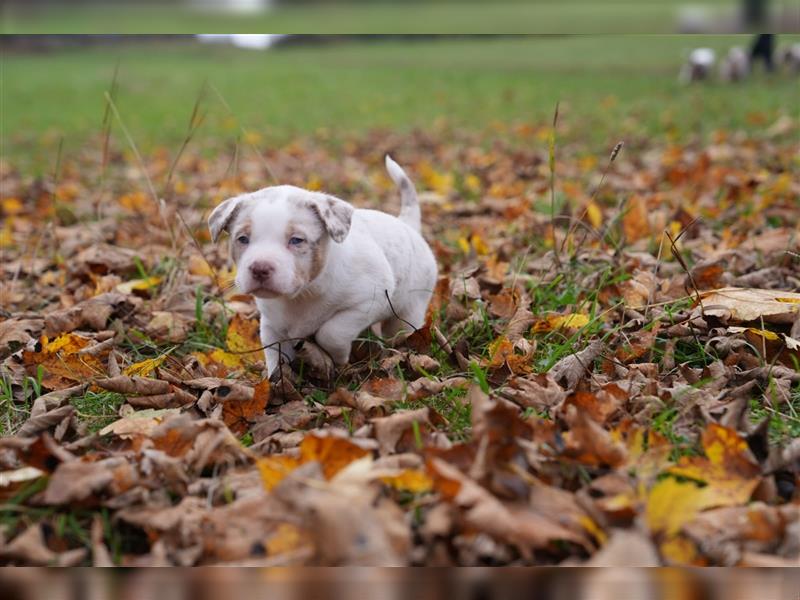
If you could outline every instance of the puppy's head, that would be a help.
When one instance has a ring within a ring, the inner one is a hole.
[[[347,237],[354,208],[344,201],[329,195],[305,190],[292,186],[274,186],[225,200],[209,215],[209,227],[214,242],[224,230],[230,234],[231,255],[237,266],[236,283],[242,291],[260,298],[293,297],[319,275],[326,263],[330,240],[339,244]]]

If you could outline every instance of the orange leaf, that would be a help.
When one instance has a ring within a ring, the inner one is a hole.
[[[675,535],[684,524],[692,520],[700,511],[717,506],[735,506],[747,503],[760,480],[760,469],[751,456],[746,441],[734,430],[715,424],[710,424],[703,434],[702,442],[706,457],[682,457],[677,465],[668,469],[667,473],[694,481],[680,481],[670,477],[660,480],[650,491],[647,501],[647,523],[653,532],[663,531],[668,535]]]
[[[307,434],[300,445],[300,457],[295,457],[283,455],[269,456],[258,460],[257,464],[265,490],[270,491],[292,471],[303,464],[315,461],[320,463],[325,479],[330,479],[352,462],[371,453],[345,438],[329,436],[324,437],[313,434]]]
[[[411,469],[407,469],[395,476],[388,476],[381,478],[384,483],[398,490],[416,493],[422,493],[430,491],[433,487],[433,480],[423,471]]]
[[[224,402],[222,416],[224,423],[236,434],[241,435],[246,431],[252,421],[256,416],[264,413],[270,396],[270,383],[268,379],[265,379],[255,386],[253,397],[247,401],[237,400],[232,400]]]
[[[321,463],[324,475],[328,480],[350,463],[369,454],[369,451],[344,438],[332,437],[333,436],[320,437],[313,435],[307,435],[300,446],[301,459],[303,463],[313,461],[317,461]]]
[[[626,239],[630,242],[632,242],[650,235],[650,228],[648,218],[648,213],[645,198],[635,195],[628,201],[628,209],[624,215],[622,221],[623,229]]]
[[[82,381],[95,377],[104,373],[105,369],[99,357],[87,354],[77,354],[80,350],[90,345],[93,341],[74,333],[60,335],[50,343],[45,336],[41,339],[42,350],[37,352],[23,351],[23,361],[29,373],[34,374],[39,366],[43,366],[44,374],[42,381],[43,385],[50,389],[61,389]]]

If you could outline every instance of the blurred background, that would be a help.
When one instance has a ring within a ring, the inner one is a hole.
[[[124,0],[6,0],[2,5],[3,33],[216,33],[304,32],[309,33],[665,33],[685,32],[730,33],[744,30],[797,31],[800,27],[800,5],[797,0],[613,0],[606,2],[587,0],[502,0],[495,2],[476,0],[250,0],[166,0],[143,2]]]
[[[126,126],[142,152],[181,145],[193,120],[198,123],[191,145],[215,149],[241,140],[264,149],[279,147],[298,137],[312,136],[320,142],[337,144],[374,130],[400,134],[419,128],[443,138],[449,129],[494,133],[519,140],[519,144],[546,143],[556,102],[560,102],[559,137],[563,142],[580,141],[590,153],[603,157],[618,140],[705,141],[717,131],[743,131],[757,135],[796,118],[798,101],[797,68],[778,59],[800,41],[798,34],[778,34],[772,39],[775,64],[770,72],[761,61],[754,63],[746,78],[728,82],[717,72],[725,55],[736,46],[748,53],[756,38],[750,33],[707,34],[626,34],[437,36],[357,35],[98,35],[3,35],[0,135],[4,158],[21,167],[51,169],[58,153],[98,146],[107,116],[106,93],[111,95]],[[687,84],[678,77],[695,48],[710,48],[717,58],[702,80]]]

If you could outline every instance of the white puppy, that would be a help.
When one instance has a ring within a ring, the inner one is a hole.
[[[800,43],[795,43],[783,49],[779,56],[781,64],[792,74],[800,74]]]
[[[712,48],[698,48],[691,51],[687,60],[680,72],[679,77],[679,81],[684,84],[688,84],[692,82],[704,80],[709,78],[712,69],[716,61],[716,55]]]
[[[271,376],[282,359],[290,360],[294,357],[293,344],[312,335],[338,366],[348,362],[352,341],[372,325],[379,324],[383,336],[391,338],[404,330],[422,327],[437,278],[437,266],[432,252],[420,233],[421,223],[420,210],[414,186],[401,167],[387,155],[386,168],[401,193],[401,210],[398,218],[376,210],[356,209],[349,203],[330,195],[285,185],[271,187],[225,200],[208,216],[212,240],[216,241],[223,230],[230,233],[231,254],[237,266],[236,283],[242,292],[254,295],[261,317],[261,339],[265,348],[267,371]]]
[[[748,76],[750,68],[749,57],[745,50],[739,46],[733,46],[720,64],[720,77],[723,81],[730,82],[738,82],[743,80]]]

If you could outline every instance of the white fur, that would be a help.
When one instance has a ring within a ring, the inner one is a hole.
[[[800,74],[800,43],[795,43],[785,47],[779,54],[780,63],[793,74]]]
[[[733,46],[729,51],[727,55],[720,64],[720,77],[723,81],[730,82],[736,82],[744,80],[749,75],[750,65],[749,56],[741,46]]]
[[[708,78],[716,61],[716,55],[713,49],[707,48],[696,48],[690,52],[687,62],[682,67],[679,77],[679,81],[685,85],[694,81],[704,80]]]
[[[252,229],[249,242],[239,257],[237,268],[237,285],[246,293],[254,292],[261,317],[261,338],[264,346],[268,373],[273,374],[281,358],[292,360],[295,342],[312,336],[339,366],[348,362],[352,341],[376,322],[382,324],[382,334],[390,337],[402,331],[422,327],[437,278],[437,266],[432,252],[420,233],[420,212],[414,188],[404,171],[387,156],[387,169],[401,190],[402,206],[400,218],[376,210],[356,209],[338,199],[292,186],[276,186],[229,200],[217,207],[208,220],[214,239],[222,229],[230,228],[232,237],[237,235],[236,213],[247,208]],[[321,237],[328,236],[326,258],[320,272],[313,280],[297,288],[296,249],[287,245],[287,226],[299,220],[304,223],[305,233],[316,226]],[[338,202],[339,216],[350,225],[340,242],[336,243],[324,218],[306,209],[309,204],[329,205]],[[250,265],[265,260],[275,268],[267,286],[262,286],[251,276]]]

